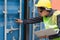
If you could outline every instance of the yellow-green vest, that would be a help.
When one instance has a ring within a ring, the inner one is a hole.
[[[55,30],[59,30],[58,26],[57,25],[57,15],[59,15],[60,13],[60,11],[55,11],[51,17],[43,17],[44,25],[45,23],[45,29],[53,28]]]

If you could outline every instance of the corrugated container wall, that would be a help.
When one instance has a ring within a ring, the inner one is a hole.
[[[19,24],[15,22],[17,18],[18,19],[19,18],[20,19],[24,19],[24,0],[0,0],[0,40],[24,40],[23,37],[23,25]]]

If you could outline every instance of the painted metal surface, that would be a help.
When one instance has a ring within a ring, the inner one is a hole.
[[[44,23],[42,21],[41,23],[31,24],[30,23],[29,30],[29,40],[48,40],[48,38],[43,38],[41,39],[37,37],[34,33],[35,32],[39,30],[43,30],[45,27],[44,28]],[[34,18],[40,15],[38,15],[38,10],[37,9],[34,5],[39,1],[37,0],[29,0],[29,4],[28,5],[30,9],[30,18]]]
[[[20,19],[24,19],[24,0],[20,1],[22,0],[0,0],[0,40],[25,40],[23,38],[23,28],[24,26],[19,24],[15,22],[17,18],[18,19],[19,18]],[[22,6],[22,10],[21,8]],[[19,11],[19,12],[18,13],[18,11]],[[21,39],[19,39],[19,38],[20,38]]]

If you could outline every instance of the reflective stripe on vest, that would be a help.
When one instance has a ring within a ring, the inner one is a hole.
[[[53,28],[54,30],[58,30],[57,21],[57,15],[59,15],[60,13],[60,11],[55,11],[51,17],[43,17],[43,20],[45,25],[45,29]]]

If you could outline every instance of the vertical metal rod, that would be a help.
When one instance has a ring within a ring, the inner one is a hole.
[[[5,40],[7,40],[6,28],[7,26],[7,0],[5,0],[5,5],[4,3],[5,7],[4,6],[5,10],[4,8],[5,18],[5,35],[3,36],[5,36],[4,39]]]
[[[42,30],[42,21],[40,24],[40,30]]]
[[[42,28],[42,21],[40,24],[40,31]],[[42,38],[39,39],[42,40]]]
[[[35,17],[35,0],[32,1],[34,2],[33,5],[34,3],[33,10],[33,17]],[[34,32],[35,26],[34,28],[35,24],[33,24],[33,36],[32,40],[34,40]]]
[[[21,20],[22,10],[22,0],[20,0],[20,18]],[[19,40],[21,40],[21,25],[20,23],[19,32]]]

